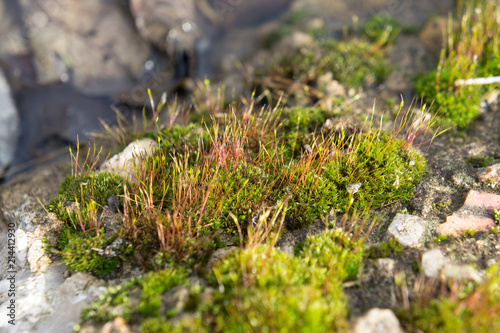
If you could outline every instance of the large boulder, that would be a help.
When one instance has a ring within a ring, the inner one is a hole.
[[[88,0],[84,1],[74,0],[56,1],[34,0],[19,0],[23,11],[23,19],[29,41],[30,47],[34,54],[38,83],[71,82],[83,92],[90,94],[109,95],[125,91],[134,87],[142,76],[144,71],[144,65],[151,55],[151,49],[147,42],[138,34],[125,8],[116,1]]]

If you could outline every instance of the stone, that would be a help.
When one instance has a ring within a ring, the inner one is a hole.
[[[388,237],[391,237],[397,240],[400,244],[405,246],[416,247],[421,246],[423,237],[424,237],[427,225],[426,221],[420,217],[406,214],[402,214],[398,213],[393,220],[388,229],[387,233]]]
[[[470,190],[462,207],[451,215],[446,218],[446,222],[438,226],[437,233],[452,236],[460,236],[468,230],[476,232],[487,231],[496,226],[493,216],[493,209],[500,209],[500,195],[488,193],[482,193],[474,190]]]
[[[233,246],[229,246],[227,247],[221,248],[217,250],[213,253],[208,261],[207,266],[207,271],[210,272],[215,265],[216,265],[223,259],[229,255],[240,248]]]
[[[27,256],[27,250],[28,246],[27,242],[28,242],[26,233],[25,231],[21,229],[17,229],[15,232],[16,250],[16,263],[19,267],[23,267],[25,265]]]
[[[444,44],[443,39],[444,33],[446,33],[448,25],[448,19],[445,17],[435,17],[427,22],[421,31],[419,37],[425,44],[428,51],[436,54],[440,51]]]
[[[11,89],[3,72],[0,68],[0,176],[11,163],[13,161],[18,139],[18,132],[19,118],[16,106],[11,95]]]
[[[115,155],[102,165],[99,172],[112,172],[130,180],[132,183],[135,179],[137,171],[136,168],[140,166],[140,162],[144,157],[152,156],[157,146],[157,141],[148,138],[138,140],[130,143],[122,152]]]
[[[407,90],[412,87],[411,86],[411,79],[406,75],[402,71],[394,70],[389,75],[384,82],[385,86],[390,90],[397,93],[400,93]]]
[[[483,279],[482,277],[472,266],[463,264],[448,263],[444,267],[442,273],[447,279],[474,281],[472,282],[481,283]]]
[[[377,258],[375,263],[378,273],[379,276],[387,278],[392,278],[394,275],[394,271],[396,263],[397,262],[393,259],[389,258],[379,258],[378,260]]]
[[[425,252],[422,256],[421,267],[422,271],[426,277],[433,278],[438,278],[442,269],[446,264],[447,260],[439,249],[434,249]]]
[[[125,11],[117,1],[88,0],[83,2],[75,0],[57,1],[33,0],[20,0],[26,32],[29,37],[29,45],[33,53],[38,83],[70,82],[81,91],[88,94],[111,95],[126,91],[137,85],[145,70],[144,65],[150,59],[152,50],[146,41],[141,38]]]
[[[290,52],[302,48],[312,47],[315,43],[314,38],[310,35],[300,31],[296,31],[289,35],[284,37],[279,43],[277,47],[278,50],[282,50],[283,53]],[[331,78],[333,80],[333,72]]]
[[[488,183],[492,185],[492,187],[495,187],[500,184],[500,162],[499,164],[495,164],[490,166],[479,169],[478,174],[477,176],[479,181],[483,183]]]
[[[100,332],[101,333],[111,333],[115,332],[124,333],[131,333],[132,331],[128,326],[126,320],[122,317],[118,316],[113,319],[113,320],[106,323],[102,328]]]
[[[354,325],[353,333],[401,333],[402,331],[399,321],[393,312],[389,309],[372,308],[365,315],[357,319]]]
[[[429,278],[438,278],[442,276],[448,279],[473,281],[479,283],[483,280],[481,275],[470,265],[453,263],[445,257],[439,249],[434,249],[425,252],[422,257],[421,266],[424,275]]]
[[[166,0],[130,0],[130,6],[131,12],[135,20],[135,25],[143,38],[153,43],[156,47],[165,52],[167,51],[167,42],[173,45],[177,43],[182,44],[182,47],[193,50],[196,38],[200,37],[203,30],[197,25],[198,17],[195,0],[174,1]],[[180,45],[175,46],[180,47]]]

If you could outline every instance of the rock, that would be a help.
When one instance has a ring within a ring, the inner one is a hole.
[[[494,111],[498,110],[499,103],[500,99],[500,91],[499,89],[495,89],[488,92],[483,96],[483,100],[486,104],[486,106],[487,110]]]
[[[448,19],[445,17],[435,17],[427,22],[421,31],[419,37],[425,44],[428,51],[436,54],[440,51],[444,44],[443,37],[447,31],[448,23]]]
[[[18,5],[17,1],[5,1],[0,1],[0,61],[7,77],[8,77],[13,90],[24,84],[32,84],[35,80],[35,74],[29,49],[29,39],[23,27],[21,16],[21,11]]]
[[[148,138],[138,140],[131,143],[120,153],[115,155],[102,165],[99,172],[112,172],[130,180],[132,183],[135,179],[137,171],[136,168],[140,165],[140,161],[146,157],[152,156],[157,146],[157,142]]]
[[[458,236],[469,230],[476,232],[487,231],[496,226],[492,212],[495,209],[500,209],[500,195],[479,192],[474,190],[470,190],[462,207],[451,215],[446,218],[446,222],[438,226],[437,233],[447,235]]]
[[[444,266],[442,273],[448,279],[472,281],[478,283],[482,282],[483,278],[481,276],[472,266],[468,265],[458,264],[453,263],[449,263]]]
[[[283,38],[278,44],[276,48],[278,50],[280,50],[280,52],[287,53],[301,48],[305,48],[314,46],[315,44],[314,38],[310,35],[300,31],[296,31],[291,34]],[[333,79],[333,74],[332,77]]]
[[[425,276],[431,278],[438,278],[441,271],[445,265],[447,260],[439,249],[434,249],[425,252],[422,256],[421,268]]]
[[[378,258],[380,259],[376,259],[375,265],[377,269],[377,274],[382,277],[387,278],[393,278],[394,276],[394,271],[396,263],[397,262],[393,259],[389,258]]]
[[[15,232],[16,248],[16,254],[15,256],[17,261],[15,262],[20,266],[18,267],[22,267],[25,265],[27,256],[27,246],[28,248],[26,232],[21,229],[17,229]]]
[[[471,265],[458,264],[450,262],[442,253],[440,249],[434,249],[425,252],[422,257],[421,266],[424,275],[429,278],[438,278],[442,276],[448,279],[461,280],[466,280],[479,283],[483,280],[481,276]]]
[[[479,169],[478,174],[478,180],[483,183],[487,183],[491,184],[492,187],[496,187],[500,182],[500,163],[498,164],[497,164],[486,167]]]
[[[354,194],[358,192],[359,188],[361,187],[361,183],[357,182],[359,183],[354,183],[346,185],[346,189],[350,194]]]
[[[167,52],[167,44],[172,44],[168,47],[181,47],[185,49],[194,50],[194,43],[201,35],[203,31],[198,25],[199,23],[198,14],[194,0],[177,1],[163,0],[131,0],[130,3],[131,12],[135,20],[135,24],[142,37],[151,42],[162,51]]]
[[[232,246],[228,246],[228,247],[221,248],[217,250],[213,253],[208,261],[207,266],[207,271],[210,272],[214,266],[218,263],[223,259],[235,251],[239,249],[239,247]]]
[[[399,321],[392,311],[387,309],[372,308],[374,309],[369,310],[365,315],[357,319],[354,325],[353,333],[398,333],[402,332]]]
[[[423,237],[424,237],[427,226],[427,222],[423,219],[419,217],[406,214],[400,214],[398,213],[393,220],[387,232],[387,235],[397,240],[401,244],[405,246],[416,247],[421,246]]]
[[[397,93],[405,92],[410,89],[412,88],[412,83],[410,78],[401,71],[399,70],[393,70],[389,75],[384,82],[384,85],[391,91]]]
[[[18,138],[18,126],[19,122],[17,109],[11,95],[11,91],[8,82],[1,69],[0,70],[0,176],[13,160]]]
[[[115,1],[88,0],[83,2],[75,0],[59,1],[31,0],[20,0],[26,31],[29,37],[30,49],[33,51],[38,83],[71,82],[83,92],[88,94],[111,95],[130,89],[136,85],[144,72],[144,65],[151,55],[151,50],[149,46],[136,31],[133,24],[119,3]]]
[[[38,168],[27,174],[22,174],[0,186],[0,200],[6,221],[10,228],[15,228],[16,252],[15,273],[9,272],[8,257],[8,249],[3,241],[0,243],[3,247],[0,251],[0,307],[1,318],[7,318],[7,306],[13,298],[7,294],[12,284],[15,289],[16,319],[14,327],[5,320],[0,321],[0,332],[55,332],[70,333],[80,319],[81,310],[100,295],[103,291],[104,282],[88,274],[78,273],[68,278],[67,268],[59,262],[53,262],[44,251],[44,237],[51,235],[60,226],[46,212],[38,200],[45,205],[57,194],[60,182],[64,179],[63,165],[54,164],[49,168]]]
[[[107,322],[102,328],[100,332],[101,333],[111,333],[115,332],[122,333],[131,333],[132,331],[128,326],[126,320],[122,317],[117,316],[119,317],[115,317],[112,321]]]

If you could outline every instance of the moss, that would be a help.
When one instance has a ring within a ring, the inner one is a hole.
[[[470,86],[463,88],[454,88],[454,80],[461,78],[459,74],[452,74],[451,70],[443,69],[440,74],[439,81],[436,77],[438,72],[434,71],[425,76],[418,76],[414,84],[418,96],[422,97],[427,101],[432,102],[432,106],[431,110],[436,113],[439,109],[445,111],[443,115],[443,125],[450,126],[458,125],[462,129],[466,128],[475,117],[479,111],[480,99],[484,92],[482,88],[475,86]],[[435,82],[439,82],[438,86]]]
[[[495,164],[496,157],[497,158],[498,158],[497,154],[493,154],[490,156],[469,156],[467,159],[467,163],[473,167],[476,168],[481,168]]]
[[[78,177],[69,176],[62,182],[57,196],[48,203],[47,208],[49,212],[54,212],[59,219],[71,226],[71,221],[75,221],[77,218],[75,214],[68,211],[68,203],[73,202],[78,203],[81,207],[85,208],[85,203],[94,202],[96,203],[98,211],[102,211],[102,207],[107,204],[107,199],[112,196],[122,197],[124,180],[123,178],[115,174],[105,172],[101,173],[91,173],[87,176],[76,176]],[[123,199],[120,199],[120,205],[123,206]],[[82,214],[83,217],[87,217],[87,214]]]
[[[160,315],[161,298],[163,294],[174,286],[181,285],[185,280],[187,276],[187,272],[182,269],[176,269],[169,268],[146,275],[141,284],[142,290],[141,294],[139,298],[139,303],[136,310],[146,317],[154,317]]]
[[[247,332],[280,331],[318,332],[343,330],[347,328],[348,305],[342,289],[342,281],[355,277],[359,268],[363,245],[361,240],[353,240],[339,230],[328,230],[321,234],[309,237],[301,247],[298,256],[291,256],[272,248],[262,245],[247,249],[233,252],[218,264],[208,276],[209,285],[214,289],[201,286],[189,286],[186,280],[187,272],[183,269],[170,267],[134,280],[123,287],[111,289],[84,311],[83,322],[91,320],[100,322],[112,319],[113,316],[122,316],[131,324],[141,324],[141,332]],[[189,288],[189,295],[180,316],[162,306],[163,295],[172,288],[181,285]]]
[[[498,85],[471,85],[459,86],[455,84],[456,80],[498,75],[500,71],[498,67],[500,60],[500,50],[498,41],[496,37],[500,31],[500,25],[490,18],[500,13],[494,1],[464,1],[457,4],[457,12],[461,14],[453,31],[449,31],[449,40],[441,52],[440,60],[437,69],[426,75],[419,75],[414,84],[418,95],[433,105],[432,111],[436,112],[440,108],[444,111],[443,118],[445,125],[457,125],[462,129],[467,128],[479,111],[481,97],[488,91],[498,89]],[[449,27],[454,26],[453,22],[449,22]]]
[[[466,238],[474,237],[476,233],[476,232],[471,229],[467,229],[463,234],[463,237]]]
[[[362,240],[354,241],[345,233],[338,229],[329,229],[317,235],[308,237],[302,247],[302,251],[299,252],[299,258],[307,262],[309,266],[329,268],[334,261],[336,265],[342,268],[336,273],[337,277],[343,281],[348,280],[353,280],[357,279],[363,256],[363,251]]]
[[[371,83],[379,83],[386,78],[390,71],[390,67],[387,62],[383,52],[379,49],[374,48],[373,44],[360,40],[355,40],[347,42],[339,42],[332,39],[328,39],[314,48],[301,49],[290,53],[286,55],[275,65],[271,71],[271,75],[276,75],[299,81],[309,85],[316,86],[319,77],[329,72],[333,72],[333,78],[341,83],[351,87],[359,88]]]
[[[95,237],[88,234],[83,235],[67,230],[67,245],[61,251],[62,255],[62,259],[69,268],[74,271],[87,271],[100,276],[112,273],[121,261],[120,257],[116,256],[112,257],[108,257],[101,252],[115,240],[118,235],[107,240],[102,229]],[[124,257],[131,252],[132,248],[128,248],[128,246],[124,244],[120,249],[114,250]],[[61,242],[58,246],[62,246]]]
[[[97,301],[93,303],[82,312],[82,324],[91,321],[102,323],[112,320],[115,316],[120,316],[129,321],[136,319],[140,316],[149,317],[158,317],[162,299],[162,295],[173,287],[184,284],[188,275],[187,271],[181,267],[168,267],[160,271],[152,272],[119,286],[109,288]]]
[[[386,257],[400,256],[404,247],[397,240],[391,239],[387,241],[376,245],[370,246],[365,252],[365,258],[369,259],[388,258]]]
[[[373,42],[379,41],[385,43],[394,39],[402,28],[400,22],[390,15],[384,14],[377,14],[368,19],[361,27],[361,31]]]

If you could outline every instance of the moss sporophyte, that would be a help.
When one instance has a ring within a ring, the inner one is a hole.
[[[258,228],[275,228],[281,220],[285,229],[292,230],[304,227],[320,219],[331,211],[364,210],[410,199],[415,186],[425,173],[426,167],[425,159],[411,147],[426,145],[438,134],[439,129],[429,138],[418,139],[437,123],[437,116],[422,122],[420,115],[414,108],[404,112],[402,102],[392,131],[387,133],[371,126],[363,126],[348,136],[344,130],[335,133],[333,129],[317,132],[316,127],[329,119],[326,111],[314,108],[283,108],[279,105],[255,111],[253,102],[240,112],[232,112],[206,122],[203,126],[191,125],[186,127],[175,125],[144,134],[155,139],[159,144],[157,150],[135,168],[136,179],[133,184],[114,174],[96,173],[81,165],[82,173],[75,173],[64,181],[59,194],[48,204],[48,210],[55,213],[65,226],[60,235],[59,250],[72,269],[102,271],[99,254],[120,236],[130,245],[121,249],[123,253],[108,262],[113,268],[133,250],[149,252],[154,249],[166,252],[173,261],[191,264],[208,257],[215,247],[214,237],[222,231],[240,239],[243,245]],[[119,198],[119,223],[112,233],[101,221],[110,196]],[[95,165],[94,161],[88,161],[87,165]]]

